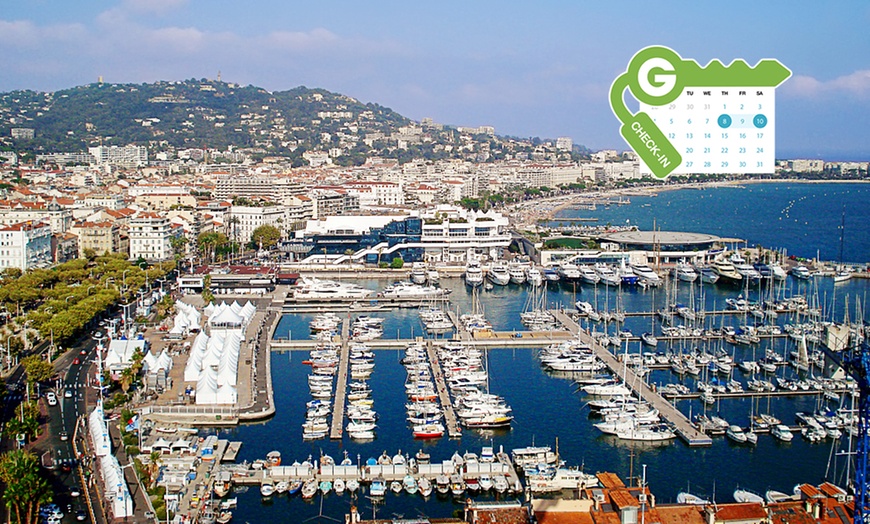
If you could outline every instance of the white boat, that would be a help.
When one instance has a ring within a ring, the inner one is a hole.
[[[560,263],[556,270],[561,280],[565,282],[578,282],[581,278],[581,274],[577,265],[569,262]]]
[[[340,478],[337,478],[333,483],[333,488],[336,494],[343,494],[346,488],[346,484],[344,480]]]
[[[623,440],[627,440],[653,442],[661,442],[671,440],[676,438],[676,434],[671,428],[664,424],[656,424],[652,425],[637,425],[629,429],[617,431],[616,436]]]
[[[526,274],[525,267],[521,264],[513,262],[508,265],[508,270],[510,282],[519,285],[525,283],[526,279]]]
[[[619,286],[621,281],[619,275],[609,266],[603,263],[595,264],[595,271],[599,277],[602,283],[608,286]]]
[[[690,493],[686,492],[679,492],[675,501],[679,504],[698,505],[705,505],[710,504],[710,501],[702,498]]]
[[[739,273],[737,271],[732,263],[723,258],[714,261],[711,268],[719,278],[719,281],[726,283],[741,284],[743,280],[743,276]]]
[[[507,265],[502,262],[495,262],[490,267],[486,275],[488,280],[495,285],[504,286],[510,282],[510,276]]]
[[[390,491],[397,494],[401,492],[403,488],[402,482],[395,480],[390,483],[389,487]]]
[[[484,280],[483,271],[479,261],[475,260],[470,260],[466,266],[464,278],[467,285],[474,287],[482,285]]]
[[[417,493],[418,489],[418,484],[416,480],[412,475],[408,474],[403,479],[402,486],[404,490],[408,493],[412,495]]]
[[[581,281],[585,283],[595,285],[600,281],[600,278],[593,268],[586,265],[582,265],[577,267],[580,274]]]
[[[397,282],[384,288],[377,296],[381,298],[392,299],[399,298],[422,299],[432,299],[444,297],[450,293],[450,289],[435,287],[430,285],[426,286],[407,282]]]
[[[372,497],[383,497],[386,493],[387,489],[387,485],[385,479],[381,477],[373,479],[370,487],[369,492]]]
[[[773,490],[769,490],[765,492],[765,500],[769,503],[777,503],[786,502],[791,500],[795,500],[794,495],[790,495],[779,491]]]
[[[317,480],[313,479],[308,479],[303,485],[301,489],[301,494],[304,499],[309,499],[313,498],[316,494],[318,490],[318,484]]]
[[[852,275],[851,271],[845,270],[847,269],[843,269],[836,272],[833,276],[834,283],[840,283],[848,281],[851,279]]]
[[[675,275],[678,280],[686,282],[693,282],[698,279],[698,274],[692,266],[683,262],[681,262],[676,265],[675,270]]]
[[[658,339],[654,335],[654,333],[646,332],[641,335],[641,340],[643,344],[652,347],[656,347],[658,344]]]
[[[726,432],[726,437],[739,444],[747,444],[747,435],[740,426],[734,425],[730,425]]]
[[[793,439],[793,435],[791,431],[787,426],[780,424],[771,427],[771,435],[779,440],[784,442],[788,442]]]
[[[787,279],[787,274],[785,270],[779,263],[775,262],[771,262],[768,266],[770,269],[772,278],[777,281],[783,281]]]
[[[738,488],[734,491],[733,496],[735,501],[739,503],[754,503],[763,504],[765,499],[761,496],[748,490]]]
[[[265,478],[261,483],[260,488],[260,492],[263,497],[268,497],[272,496],[275,492],[275,486],[274,481],[270,478]]]
[[[354,493],[358,490],[360,485],[358,480],[352,478],[346,482],[346,488],[349,492]]]
[[[791,275],[796,278],[802,280],[809,280],[812,276],[809,269],[806,266],[800,265],[791,269]]]
[[[316,300],[320,301],[341,300],[361,300],[367,298],[372,294],[372,290],[366,289],[356,284],[319,279],[314,277],[303,277],[296,286],[293,292],[293,297],[298,300]]]
[[[430,285],[437,285],[440,281],[440,276],[438,272],[435,268],[430,268],[426,270],[426,282]]]
[[[527,269],[526,276],[527,282],[534,286],[540,286],[543,282],[543,273],[537,268],[532,266]]]
[[[429,497],[433,491],[433,487],[432,482],[425,477],[421,477],[417,482],[418,489],[420,494],[424,497]]]
[[[415,284],[424,284],[427,280],[426,267],[425,263],[421,262],[414,262],[409,276],[411,282]]]
[[[661,277],[651,268],[646,264],[631,264],[631,268],[635,275],[639,277],[641,281],[645,282],[649,286],[659,286],[662,282]]]
[[[712,269],[708,267],[699,267],[695,269],[697,270],[699,276],[702,283],[712,284],[716,284],[719,280],[719,275]]]

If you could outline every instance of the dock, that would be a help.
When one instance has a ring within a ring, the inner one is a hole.
[[[434,344],[429,340],[426,345],[427,354],[441,405],[443,409],[445,423],[449,438],[461,438],[461,432],[456,414],[448,392],[446,382]]]
[[[616,359],[608,350],[603,347],[590,335],[580,329],[579,325],[563,312],[558,310],[550,311],[568,330],[577,335],[580,340],[590,346],[598,358],[607,365],[611,372],[615,375],[640,398],[659,410],[660,414],[674,427],[676,432],[690,447],[711,446],[713,441],[709,436],[697,430],[683,413],[678,410],[659,394],[651,389],[642,379]]]
[[[447,315],[450,320],[454,326],[454,330],[459,339],[463,341],[467,341],[471,338],[471,334],[464,329],[462,324],[459,319],[458,315],[453,311],[448,310]]]
[[[224,453],[221,458],[221,462],[235,462],[238,454],[242,445],[242,441],[230,441]]]
[[[345,406],[349,360],[349,335],[350,323],[349,318],[342,322],[341,342],[339,358],[339,367],[336,384],[330,431],[330,439],[341,440],[344,420]]]

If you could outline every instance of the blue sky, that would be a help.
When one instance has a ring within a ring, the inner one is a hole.
[[[863,1],[815,2],[798,0],[705,2],[467,1],[412,2],[364,1],[323,1],[319,2],[195,0],[30,0],[19,2],[4,1],[0,10],[0,91],[19,89],[55,90],[95,81],[101,74],[107,82],[144,82],[222,76],[224,80],[282,91],[299,85],[324,88],[390,107],[415,120],[427,117],[452,125],[493,125],[500,134],[549,137],[567,136],[592,148],[625,148],[607,100],[608,87],[638,49],[653,44],[666,45],[703,64],[716,57],[722,60],[777,58],[795,73],[777,92],[777,156],[869,160],[870,150],[866,120],[870,112],[870,3]]]

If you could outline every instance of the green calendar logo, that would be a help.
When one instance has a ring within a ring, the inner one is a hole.
[[[695,60],[684,59],[672,49],[662,46],[651,46],[638,51],[631,59],[626,70],[613,82],[610,92],[611,109],[622,124],[619,132],[656,178],[663,179],[680,168],[682,172],[713,172],[730,169],[736,172],[749,172],[753,168],[764,170],[772,169],[773,162],[764,162],[759,158],[751,157],[752,152],[763,153],[762,140],[768,149],[764,154],[773,157],[773,141],[772,113],[761,112],[773,108],[773,93],[756,89],[775,88],[791,76],[791,71],[777,60],[764,58],[751,68],[744,60],[734,60],[728,67],[717,59],[702,67]],[[684,125],[666,134],[649,113],[660,107],[673,112],[665,115],[670,124]],[[625,106],[624,93],[626,87],[642,107],[634,114]],[[712,154],[713,150],[721,156],[695,157],[702,152]],[[710,128],[691,128],[702,123],[710,124]],[[767,94],[764,103],[752,97]],[[678,114],[672,111],[683,110]]]

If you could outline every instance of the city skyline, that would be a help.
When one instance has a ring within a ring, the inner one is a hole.
[[[436,5],[338,2],[302,6],[277,2],[237,3],[188,0],[123,0],[111,3],[88,1],[72,4],[44,0],[7,6],[0,18],[0,41],[6,51],[0,65],[0,90],[28,89],[51,91],[94,82],[101,75],[107,83],[135,83],[217,76],[219,70],[226,81],[260,86],[270,90],[286,90],[301,85],[323,88],[389,107],[414,120],[430,117],[441,123],[463,126],[492,125],[501,135],[548,137],[566,136],[593,149],[627,149],[607,100],[608,87],[638,49],[653,44],[666,45],[703,64],[716,57],[727,63],[739,57],[752,64],[763,58],[779,58],[794,74],[777,92],[777,157],[811,157],[832,160],[867,159],[866,134],[852,115],[870,111],[870,44],[862,32],[870,20],[870,7],[856,1],[823,6],[806,2],[753,4],[739,1],[715,12],[687,2],[669,2],[666,9],[648,12],[640,1],[613,6],[544,1],[532,10],[518,4],[442,2]]]

